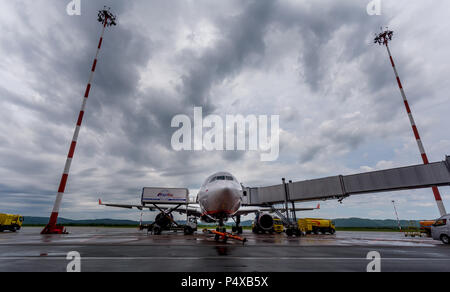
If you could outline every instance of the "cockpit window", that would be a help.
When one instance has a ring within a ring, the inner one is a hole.
[[[211,178],[209,182],[209,183],[213,182],[217,180],[225,180],[234,181],[234,178],[231,176],[218,176]]]

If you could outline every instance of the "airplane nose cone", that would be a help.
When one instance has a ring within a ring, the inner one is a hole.
[[[222,189],[222,196],[228,197],[232,198],[234,196],[235,190],[233,188],[227,187]]]
[[[240,195],[239,190],[231,186],[224,186],[211,193],[208,202],[208,207],[209,211],[214,212],[221,212],[229,214],[233,214],[239,209],[240,205]]]
[[[238,190],[235,188],[229,187],[225,187],[227,188],[223,188],[220,194],[226,201],[233,202],[239,199],[240,198],[239,194],[239,190]]]

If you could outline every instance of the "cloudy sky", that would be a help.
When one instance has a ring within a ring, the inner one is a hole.
[[[450,97],[449,68],[450,37],[449,22],[450,3],[446,0],[420,1],[381,0],[381,16],[369,16],[365,10],[369,0],[340,1],[320,0],[225,0],[81,1],[81,16],[70,16],[65,12],[69,0],[38,0],[34,1],[0,0],[0,212],[19,213],[30,216],[48,216],[51,210],[101,30],[96,18],[97,10],[107,4],[117,13],[119,24],[106,32],[60,215],[72,219],[105,218],[139,219],[138,211],[107,209],[96,205],[99,197],[108,202],[138,203],[142,186],[163,186],[188,187],[194,196],[206,176],[220,170],[230,171],[247,186],[279,184],[281,177],[299,180],[421,163],[420,158],[385,49],[372,43],[374,33],[384,25],[395,31],[391,49],[431,161],[441,161],[450,151],[450,139],[448,135]],[[280,115],[280,157],[275,162],[261,162],[257,151],[173,151],[170,142],[175,129],[171,127],[171,119],[178,114],[193,116],[193,106],[202,106],[204,114]],[[397,200],[401,219],[435,218],[439,215],[430,189],[350,197],[342,204],[332,201],[322,203],[322,209],[307,216],[336,218],[341,217],[394,218],[391,200]],[[450,209],[450,187],[440,188],[446,205]]]

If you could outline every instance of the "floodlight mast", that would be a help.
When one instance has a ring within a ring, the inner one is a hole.
[[[58,216],[67,181],[72,160],[73,159],[78,137],[82,122],[88,97],[90,92],[92,82],[96,67],[100,49],[102,45],[104,33],[106,27],[116,25],[116,16],[111,13],[109,8],[106,7],[98,12],[98,21],[103,24],[102,30],[96,53],[90,74],[89,80],[85,92],[75,128],[72,140],[67,157],[63,173],[60,182],[54,206],[48,223],[41,233],[42,234],[67,234],[66,229],[61,225],[57,225]]]
[[[397,221],[399,230],[400,230],[401,233],[402,231],[401,223],[400,221],[397,210],[395,203],[395,200],[392,200],[393,205]]]
[[[424,164],[429,164],[429,161],[426,152],[419,134],[419,132],[412,114],[411,108],[409,104],[400,79],[388,44],[392,39],[393,35],[393,31],[387,29],[383,31],[375,36],[374,43],[381,45],[385,45],[391,62],[392,67],[394,71],[397,82],[403,99],[406,111],[408,115],[410,122],[421,156],[422,160]],[[432,189],[439,211],[440,215],[443,216],[447,214],[439,190],[436,186],[433,186]]]

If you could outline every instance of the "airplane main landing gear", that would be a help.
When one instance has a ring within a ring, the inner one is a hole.
[[[240,215],[236,216],[235,224],[236,222],[235,226],[232,227],[232,232],[234,233],[241,234],[243,233],[243,229],[241,225],[240,227]]]
[[[243,228],[240,226],[233,226],[232,228],[232,232],[234,233],[241,234],[243,233]]]

